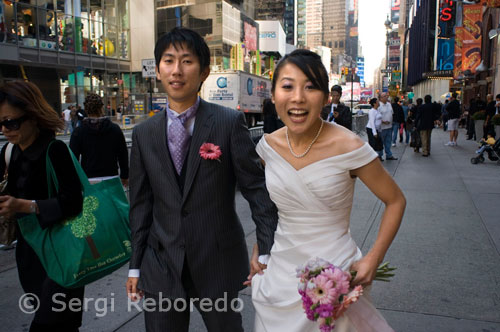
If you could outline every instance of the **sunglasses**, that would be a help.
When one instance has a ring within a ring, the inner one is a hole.
[[[20,117],[15,119],[8,119],[0,122],[0,130],[3,126],[4,127],[9,130],[19,130],[19,129],[24,121],[26,121],[29,117],[28,115],[24,115]]]

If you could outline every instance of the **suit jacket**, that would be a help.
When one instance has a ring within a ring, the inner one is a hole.
[[[338,105],[336,110],[339,112],[339,116],[335,119],[335,123],[336,123],[347,128],[347,129],[352,130],[352,116],[350,108],[345,105],[342,103],[338,104]],[[326,105],[328,106],[323,107],[321,114],[321,118],[326,121],[331,122],[329,118],[328,118],[331,111],[331,104]]]
[[[440,108],[432,103],[425,103],[418,108],[416,115],[416,124],[418,130],[430,130],[434,128],[434,121],[438,119],[440,112]]]
[[[215,298],[223,296],[223,292],[233,292],[242,289],[249,271],[249,264],[244,232],[235,210],[235,187],[237,183],[246,200],[250,203],[253,219],[257,227],[257,238],[260,254],[268,254],[272,246],[277,222],[277,209],[270,199],[266,188],[263,169],[246,125],[243,113],[213,104],[201,100],[196,115],[195,125],[185,166],[184,187],[180,186],[169,153],[167,142],[165,110],[134,128],[130,167],[130,220],[132,243],[131,269],[141,269],[139,288],[150,293],[162,292],[164,297],[185,297],[185,292],[182,286],[181,275],[184,262],[188,264],[195,287],[201,297]],[[222,152],[220,161],[202,159],[199,154],[200,147],[205,141],[219,146]]]

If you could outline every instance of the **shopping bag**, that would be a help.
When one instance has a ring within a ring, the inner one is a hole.
[[[91,186],[87,177],[73,154],[69,151],[82,185],[84,199],[82,212],[77,216],[45,229],[40,227],[36,214],[30,214],[18,220],[19,226],[24,238],[37,254],[50,279],[62,286],[68,288],[80,287],[106,276],[126,263],[130,258],[131,252],[130,231],[128,217],[129,205],[119,178],[111,178]],[[49,198],[54,196],[52,187],[58,190],[58,181],[47,151],[46,161]]]
[[[0,216],[0,244],[7,246],[10,246],[16,239],[16,224],[17,220],[13,215],[12,217]],[[5,151],[5,170],[3,179],[0,183],[0,196],[9,195],[7,188],[8,184],[8,170],[12,153],[13,144],[9,142]]]

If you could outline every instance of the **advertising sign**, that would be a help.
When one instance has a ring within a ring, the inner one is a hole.
[[[482,41],[481,32],[482,12],[483,8],[482,5],[465,5],[463,9],[463,29],[464,27],[463,36],[462,63],[462,67],[464,71],[469,70],[474,74],[481,61],[481,45]]]
[[[463,40],[464,28],[462,27],[456,27],[455,30],[455,35],[454,56],[454,63],[453,76],[456,80],[458,77],[462,72],[462,58]]]
[[[453,70],[454,66],[455,48],[454,38],[439,38],[438,41],[437,64],[437,70]]]
[[[438,36],[443,37],[450,38],[453,34],[453,29],[455,25],[456,9],[456,1],[450,0],[440,0],[440,11],[438,27]]]
[[[401,2],[400,0],[391,0],[391,22],[397,24],[399,23],[400,1]]]
[[[284,31],[279,21],[256,21],[259,25],[259,50],[263,52],[279,52],[283,57],[286,53],[286,36]]]

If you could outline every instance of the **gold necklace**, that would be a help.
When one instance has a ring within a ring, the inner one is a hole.
[[[319,129],[315,137],[312,141],[307,148],[304,153],[298,155],[295,153],[294,152],[290,143],[289,137],[288,134],[288,127],[286,127],[286,138],[289,149],[292,155],[297,158],[301,158],[305,156],[310,150],[312,146],[316,141],[318,139],[323,127],[324,122],[323,120],[319,120],[321,121],[321,124]]]

